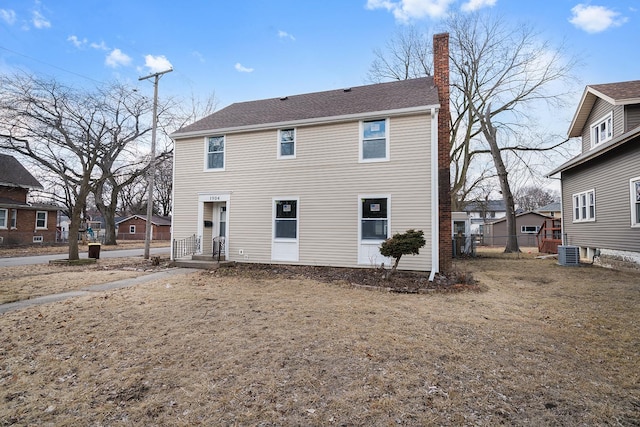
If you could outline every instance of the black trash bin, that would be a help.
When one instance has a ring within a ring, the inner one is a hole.
[[[99,259],[100,254],[100,250],[101,244],[99,243],[89,243],[88,246],[88,258],[90,258]]]

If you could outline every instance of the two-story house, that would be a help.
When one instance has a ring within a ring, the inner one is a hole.
[[[36,178],[13,156],[0,153],[0,245],[24,245],[36,243],[52,243],[56,241],[56,228],[58,208],[51,205],[28,203],[28,194],[30,190],[43,188]]]
[[[379,254],[380,243],[394,234],[411,229],[422,229],[428,243],[417,256],[403,258],[399,268],[435,272],[439,270],[440,250],[451,252],[451,216],[448,202],[449,150],[449,130],[447,121],[439,126],[438,120],[448,119],[448,35],[435,35],[434,76],[233,104],[177,131],[171,136],[175,140],[172,239],[176,242],[194,235],[201,238],[202,253],[213,253],[221,243],[227,260],[242,262],[275,263],[353,267],[368,267],[391,263]],[[439,128],[443,144],[438,152]],[[439,204],[439,188],[445,201]]]
[[[475,201],[470,201],[464,206],[463,211],[469,215],[471,226],[470,230],[471,234],[481,236],[485,234],[485,225],[493,222],[506,216],[506,209],[504,200],[477,200]]]
[[[586,87],[570,126],[569,137],[581,137],[582,149],[580,154],[551,172],[549,176],[559,173],[561,178],[562,206],[562,228],[564,244],[580,247],[580,257],[591,260],[596,253],[600,254],[603,264],[622,264],[640,269],[640,80],[626,82],[592,85]]]

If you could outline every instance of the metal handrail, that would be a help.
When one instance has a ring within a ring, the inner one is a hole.
[[[201,240],[200,236],[193,235],[181,240],[173,239],[173,255],[174,259],[181,258],[198,253],[200,252],[201,244]]]

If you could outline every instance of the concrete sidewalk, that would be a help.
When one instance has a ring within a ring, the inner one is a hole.
[[[79,290],[37,297],[35,298],[4,304],[0,304],[0,314],[37,305],[60,301],[75,297],[89,295],[94,292],[100,292],[133,286],[148,282],[178,275],[186,274],[195,272],[200,270],[188,268],[173,268],[133,278],[125,279],[112,282],[89,286]]]

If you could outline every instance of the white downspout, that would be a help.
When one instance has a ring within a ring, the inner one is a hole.
[[[435,274],[439,272],[439,201],[438,168],[438,108],[432,108],[431,111],[431,196],[432,200],[431,207],[431,211],[432,265],[429,277],[429,281],[433,282]]]

